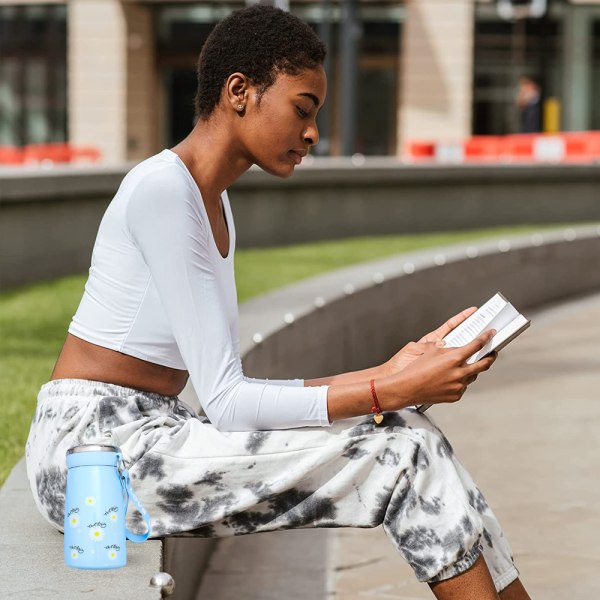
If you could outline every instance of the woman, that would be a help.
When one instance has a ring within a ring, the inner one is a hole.
[[[234,13],[215,28],[203,48],[198,64],[197,125],[183,142],[137,165],[125,178],[100,225],[86,289],[49,383],[42,386],[27,445],[27,466],[32,489],[41,513],[59,529],[63,518],[66,449],[80,443],[110,443],[121,447],[137,492],[153,519],[152,537],[192,530],[198,535],[219,536],[298,527],[375,526],[382,524],[394,545],[438,598],[499,598],[527,598],[498,523],[441,432],[426,417],[407,407],[420,403],[456,402],[479,373],[493,365],[495,355],[468,366],[465,359],[487,342],[488,333],[462,349],[443,349],[439,340],[473,311],[468,309],[415,344],[409,344],[382,366],[310,381],[258,381],[243,376],[239,352],[233,260],[235,232],[226,189],[254,163],[273,175],[287,178],[318,139],[315,117],[326,95],[325,48],[308,26],[289,14],[271,7],[255,6]],[[189,374],[208,419],[201,419],[177,400]],[[139,526],[139,514],[130,515],[130,526]]]

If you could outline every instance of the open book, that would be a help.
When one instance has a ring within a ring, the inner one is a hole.
[[[489,342],[479,351],[474,354],[467,360],[467,364],[472,364],[493,351],[499,351],[529,327],[530,321],[516,310],[501,293],[497,293],[474,313],[443,338],[447,347],[459,347],[467,344],[487,330],[494,329],[498,331]],[[417,407],[418,412],[425,412],[431,405],[425,404]]]

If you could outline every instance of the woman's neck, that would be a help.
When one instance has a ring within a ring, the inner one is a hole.
[[[239,146],[235,142],[235,135],[230,124],[219,119],[215,117],[207,121],[199,121],[189,135],[171,150],[181,158],[199,187],[205,202],[218,202],[222,192],[238,179],[252,164],[242,153]]]

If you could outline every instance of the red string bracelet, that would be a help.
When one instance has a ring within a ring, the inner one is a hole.
[[[376,424],[380,424],[383,420],[383,415],[379,403],[375,389],[375,383],[374,379],[370,379],[370,387],[373,400],[373,405],[371,411],[373,414],[373,418]]]

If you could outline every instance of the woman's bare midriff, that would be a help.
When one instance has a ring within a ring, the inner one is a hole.
[[[168,396],[178,395],[184,388],[188,378],[188,372],[156,364],[90,343],[70,334],[68,335],[51,376],[51,380],[62,379],[83,379],[111,383],[140,390],[157,393]]]

